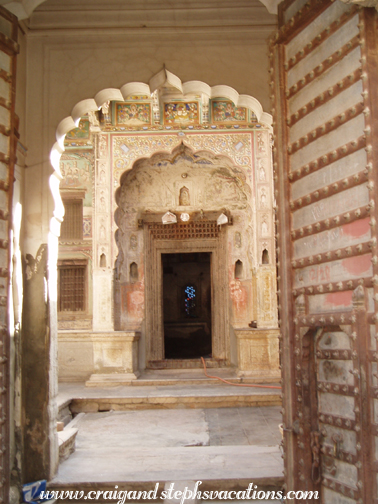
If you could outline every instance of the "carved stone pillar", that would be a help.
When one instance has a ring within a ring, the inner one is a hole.
[[[42,244],[35,258],[27,253],[24,265],[23,311],[22,324],[22,402],[23,432],[23,481],[27,482],[45,478],[50,479],[56,471],[58,448],[56,426],[56,406],[54,394],[56,393],[55,357],[54,327],[50,324],[53,308],[51,301],[48,296],[54,294],[47,291],[47,269],[48,259],[47,246]],[[51,261],[51,253],[49,259]]]
[[[109,156],[109,139],[107,134],[99,134],[97,137],[95,153],[95,185],[94,189],[95,193],[94,222],[94,236],[93,279],[93,331],[108,331],[113,329],[112,279],[113,275],[111,260],[111,178]]]
[[[276,291],[276,271],[275,248],[274,236],[275,236],[273,211],[274,205],[272,167],[272,158],[270,140],[270,133],[264,129],[255,133],[255,185],[257,232],[257,244],[256,259],[257,273],[256,277],[257,311],[257,321],[258,327],[265,328],[273,328],[278,326],[277,312]]]

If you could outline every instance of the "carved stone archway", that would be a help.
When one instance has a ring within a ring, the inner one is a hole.
[[[142,345],[145,349],[145,365],[154,367],[164,359],[162,308],[162,271],[161,258],[163,253],[211,253],[212,343],[213,352],[211,365],[230,365],[231,358],[230,315],[233,311],[229,300],[235,293],[233,273],[234,264],[229,264],[229,250],[234,240],[234,233],[227,233],[234,215],[237,222],[235,229],[245,235],[253,220],[251,201],[252,191],[245,174],[234,166],[228,158],[203,151],[196,152],[182,144],[170,154],[158,153],[149,158],[137,161],[132,170],[121,176],[121,185],[116,194],[117,208],[115,219],[119,227],[116,237],[119,253],[116,268],[118,291],[114,296],[118,303],[114,312],[119,314],[118,329],[126,330],[145,325],[145,340]],[[141,273],[139,282],[131,284],[129,274],[129,261],[137,261]],[[178,223],[163,224],[162,219],[167,210],[172,210],[171,214]],[[182,176],[188,193],[187,206],[182,205]],[[136,297],[143,297],[143,311],[134,310]],[[138,258],[132,250],[134,241],[140,244]],[[246,279],[236,281],[249,283],[252,291],[252,278],[247,272]],[[223,212],[226,225],[218,225],[217,220]],[[240,289],[241,296],[247,296],[246,291]],[[246,271],[251,271],[251,267],[246,267]],[[249,323],[246,317],[243,324]]]

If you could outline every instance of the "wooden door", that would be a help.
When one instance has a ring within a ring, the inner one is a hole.
[[[275,138],[274,159],[277,209],[279,303],[281,326],[285,468],[287,490],[311,490],[321,492],[321,502],[329,504],[377,503],[378,390],[377,383],[377,351],[378,253],[377,249],[378,97],[378,15],[375,10],[345,4],[340,1],[311,0],[305,4],[299,0],[287,0],[280,5],[279,29],[270,46]]]

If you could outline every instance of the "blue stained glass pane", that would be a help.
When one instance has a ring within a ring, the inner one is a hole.
[[[188,285],[185,289],[185,311],[187,315],[188,316],[192,316],[192,312],[195,306],[195,302],[194,302],[196,295],[195,287],[190,285]]]

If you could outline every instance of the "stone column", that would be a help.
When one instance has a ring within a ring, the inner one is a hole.
[[[276,292],[276,274],[274,214],[273,174],[272,171],[272,155],[270,141],[270,133],[266,130],[262,130],[255,133],[255,173],[256,195],[257,230],[257,255],[256,259],[257,265],[256,287],[257,295],[257,326],[263,328],[273,328],[278,326],[278,322]]]
[[[50,265],[49,272],[54,275],[54,257],[48,256],[48,249],[46,245],[41,245],[35,258],[31,254],[27,254],[24,263],[24,279],[22,329],[22,406],[23,428],[23,481],[27,482],[42,479],[51,479],[57,468],[58,448],[56,426],[56,404],[55,400],[56,392],[56,326],[50,323],[50,318],[56,320],[54,292],[51,300],[47,286],[51,284],[47,275],[48,261]]]

